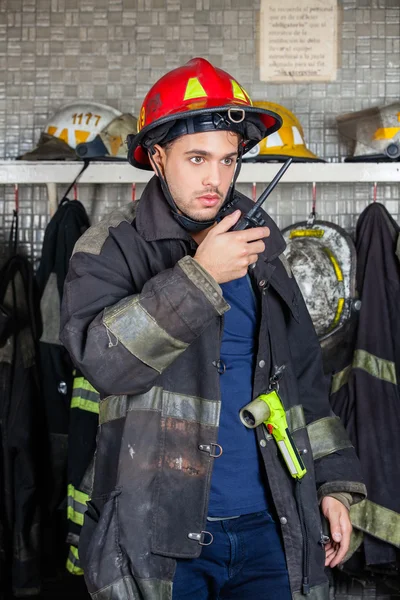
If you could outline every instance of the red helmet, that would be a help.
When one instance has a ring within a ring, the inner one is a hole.
[[[282,122],[280,116],[272,111],[253,106],[250,97],[240,84],[226,72],[213,66],[204,58],[194,58],[185,65],[169,72],[154,84],[147,94],[140,111],[137,134],[128,136],[128,161],[136,167],[151,170],[148,154],[149,145],[162,141],[157,137],[148,133],[161,130],[163,140],[177,121],[197,116],[223,112],[227,114],[227,120],[234,130],[239,130],[243,137],[243,152],[247,152],[259,141],[280,128]],[[219,128],[218,122],[214,128]]]

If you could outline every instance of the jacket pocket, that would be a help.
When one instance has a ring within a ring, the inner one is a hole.
[[[210,455],[216,452],[217,424],[219,413],[219,403],[192,397],[164,393],[161,425],[160,462],[153,500],[154,511],[151,549],[153,553],[176,558],[194,558],[200,554],[202,547],[197,540],[197,534],[201,537],[206,519],[211,461],[219,458],[212,459]]]
[[[109,495],[91,499],[87,504],[87,509],[79,542],[79,554],[89,592],[92,593],[108,585],[112,582],[122,577],[126,561],[121,550],[119,542],[118,501],[121,490],[116,490]]]

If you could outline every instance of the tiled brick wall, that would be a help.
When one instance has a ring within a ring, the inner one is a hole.
[[[12,158],[34,146],[48,117],[63,104],[79,98],[103,102],[137,115],[142,100],[150,85],[169,69],[177,66],[199,54],[232,73],[256,99],[269,99],[283,104],[294,111],[303,125],[310,150],[329,160],[337,160],[346,155],[346,144],[338,139],[335,118],[337,114],[394,101],[400,97],[400,0],[343,0],[340,38],[341,64],[336,82],[274,85],[259,81],[257,58],[258,1],[230,0],[0,0],[0,157]],[[317,209],[321,217],[331,219],[349,228],[353,227],[358,214],[372,198],[372,185],[325,184],[318,186]],[[20,191],[21,213],[21,239],[31,255],[39,256],[43,231],[48,218],[45,187],[22,186]],[[306,216],[310,209],[311,185],[281,185],[269,203],[269,210],[282,226]],[[80,195],[95,221],[117,204],[130,200],[130,186],[80,186]],[[13,207],[13,190],[7,187],[0,190],[0,244],[7,234]],[[384,201],[395,217],[399,216],[399,185],[379,185],[378,200]],[[241,190],[250,193],[249,186]]]

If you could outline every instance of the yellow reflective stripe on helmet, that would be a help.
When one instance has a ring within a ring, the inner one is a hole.
[[[75,144],[77,145],[81,143],[85,143],[91,134],[91,132],[87,131],[79,130],[75,130],[74,135],[75,133]]]
[[[400,549],[400,514],[396,512],[374,503],[369,500],[365,500],[352,506],[350,510],[350,517],[353,527],[371,535]]]
[[[373,137],[374,140],[385,140],[394,138],[400,131],[400,127],[391,127],[387,128],[378,128]]]
[[[293,147],[294,143],[294,138],[292,128],[287,126],[282,126],[279,131],[279,134],[282,140],[284,146]]]
[[[349,438],[343,425],[338,417],[325,417],[309,424],[307,428],[314,460],[317,460],[342,449],[348,448],[352,448],[353,446]]]
[[[82,575],[84,574],[83,570],[80,566],[78,549],[73,546],[69,546],[69,555],[66,562],[66,567],[69,572],[74,575]]]
[[[245,90],[233,79],[231,79],[232,89],[234,98],[244,101],[244,102],[252,104],[252,102],[249,96]]]
[[[184,100],[188,100],[203,97],[207,97],[207,94],[200,82],[198,78],[195,77],[188,80],[187,86],[185,91]]]
[[[336,258],[330,249],[326,247],[322,248],[327,255],[332,263],[338,281],[343,281],[343,274],[341,269],[336,259]]]
[[[336,312],[335,316],[329,328],[329,330],[331,330],[335,328],[339,322],[342,314],[345,302],[344,298],[339,298],[338,300]]]
[[[83,525],[84,519],[84,514],[87,508],[86,504],[90,497],[86,494],[74,488],[73,484],[68,484],[68,501],[67,516],[69,520],[81,526]]]
[[[324,230],[318,229],[307,229],[303,230],[292,230],[290,233],[290,239],[296,238],[299,237],[310,237],[321,238],[324,236],[325,232]]]

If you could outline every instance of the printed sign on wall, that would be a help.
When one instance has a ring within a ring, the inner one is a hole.
[[[338,50],[337,45],[338,15],[337,0],[270,0],[261,0],[260,31],[260,79],[264,81],[277,82],[331,81],[336,79],[337,61]]]

